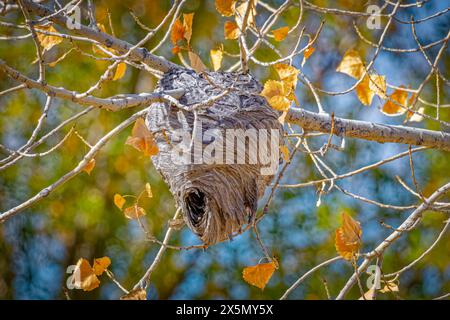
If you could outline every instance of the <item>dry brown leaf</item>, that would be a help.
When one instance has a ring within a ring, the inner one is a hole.
[[[192,33],[192,28],[194,13],[190,13],[188,14],[183,14],[183,20],[184,34],[183,36],[186,40],[189,45],[191,39]]]
[[[234,22],[230,21],[226,21],[224,25],[224,31],[225,39],[233,40],[238,38],[240,34],[240,31],[238,25]]]
[[[381,110],[383,113],[389,116],[395,116],[403,114],[406,112],[406,109],[401,107],[402,106],[406,107],[408,95],[408,92],[404,90],[398,89],[397,89],[389,96],[390,100],[386,101]]]
[[[113,79],[113,81],[121,79],[125,74],[126,70],[126,63],[122,62],[117,65],[112,81]]]
[[[217,49],[214,49],[210,50],[210,55],[213,67],[213,70],[216,71],[220,69],[221,67],[223,56],[223,52],[221,48]]]
[[[335,239],[335,245],[336,249],[340,256],[347,260],[352,260],[355,255],[359,250],[361,246],[361,240],[362,230],[359,222],[353,219],[351,216],[344,212],[342,215],[342,222],[341,226],[336,230]]]
[[[123,205],[124,205],[126,201],[124,197],[119,194],[115,194],[114,197],[114,203],[121,211],[123,207]]]
[[[130,207],[124,209],[124,215],[129,219],[137,219],[142,216],[146,215],[146,213],[144,209],[136,204]]]
[[[206,71],[207,69],[203,62],[202,62],[200,57],[195,53],[191,51],[189,51],[188,54],[190,62],[191,67],[198,73]]]
[[[129,136],[126,141],[126,144],[131,146],[140,151],[144,153],[145,156],[149,156],[156,155],[159,150],[153,137],[152,133],[150,132],[145,124],[145,122],[142,118],[138,118],[136,121],[134,126],[132,130],[132,136]]]
[[[277,268],[277,264],[273,261],[269,263],[264,263],[244,268],[243,273],[243,278],[246,282],[263,290]]]
[[[48,51],[54,46],[62,42],[63,40],[61,37],[52,35],[47,35],[39,32],[39,30],[47,32],[55,33],[59,32],[54,28],[52,24],[49,24],[45,26],[36,26],[35,29],[38,30],[36,33],[37,38],[44,51]]]
[[[364,64],[359,54],[356,50],[350,49],[345,53],[343,58],[336,70],[338,72],[344,73],[354,78],[359,80],[364,72],[365,71]]]
[[[120,297],[120,300],[147,300],[147,295],[145,290],[138,288],[140,289],[135,289],[124,295]]]
[[[146,183],[145,186],[145,190],[148,197],[151,198],[153,197],[151,186],[149,183]]]
[[[284,40],[288,34],[289,30],[289,27],[282,27],[277,29],[276,29],[272,31],[272,33],[274,37],[275,40],[279,42]]]
[[[234,8],[236,0],[215,0],[215,5],[216,9],[222,16],[226,16],[228,17],[233,15],[234,13]]]
[[[89,176],[90,174],[95,167],[96,163],[95,159],[91,159],[85,166],[83,169],[83,171],[85,171]]]
[[[104,257],[94,259],[93,268],[95,275],[99,276],[108,268],[111,263],[111,261],[109,257],[106,256]]]
[[[74,287],[78,289],[82,289],[85,291],[91,291],[99,286],[100,282],[87,260],[81,257],[78,261],[74,270],[74,284],[73,282]]]
[[[315,48],[311,46],[312,47],[309,47],[304,51],[303,58],[301,66],[303,67],[304,66],[306,62],[311,56],[315,51]]]

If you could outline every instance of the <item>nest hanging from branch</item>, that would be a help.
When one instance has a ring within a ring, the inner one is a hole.
[[[262,85],[249,74],[213,72],[198,74],[191,70],[183,69],[177,69],[167,72],[159,82],[157,91],[183,88],[186,92],[179,102],[189,108],[224,92],[224,88],[232,88],[229,93],[216,100],[212,104],[197,111],[181,109],[167,103],[154,103],[150,109],[146,122],[149,129],[153,134],[159,148],[159,153],[151,159],[169,186],[178,206],[182,209],[184,220],[191,230],[198,235],[203,242],[208,245],[229,239],[235,234],[240,232],[244,224],[251,223],[256,213],[258,199],[262,196],[267,185],[272,179],[274,173],[261,175],[261,168],[268,166],[259,159],[250,165],[247,149],[245,164],[227,164],[223,155],[223,163],[206,164],[204,162],[195,163],[194,150],[198,147],[193,147],[191,139],[184,141],[184,146],[189,152],[189,158],[193,163],[180,163],[173,158],[174,148],[181,143],[180,131],[188,133],[187,137],[201,135],[201,147],[204,148],[218,137],[202,136],[212,129],[219,130],[225,142],[227,129],[257,129],[266,129],[270,143],[272,129],[277,130],[281,141],[283,129],[278,119],[281,114],[270,107],[265,99],[259,95],[262,89]],[[243,139],[247,148],[250,142],[244,137],[237,137]],[[277,146],[277,165],[280,159]],[[237,148],[232,149],[236,157]]]

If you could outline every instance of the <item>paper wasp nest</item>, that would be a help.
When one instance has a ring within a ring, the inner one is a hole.
[[[282,140],[283,128],[278,120],[280,113],[270,107],[265,99],[259,95],[262,89],[261,84],[249,74],[210,72],[199,74],[187,69],[178,69],[167,72],[159,82],[157,91],[185,88],[185,95],[178,101],[189,108],[220,94],[227,88],[231,88],[230,92],[208,106],[198,109],[196,122],[193,110],[183,110],[167,103],[152,103],[146,122],[159,147],[159,153],[151,159],[168,184],[177,204],[182,210],[184,219],[189,228],[198,235],[205,244],[213,244],[230,238],[241,230],[242,226],[253,221],[257,208],[257,201],[264,193],[265,188],[272,179],[280,160],[278,148]],[[245,164],[240,163],[235,159],[245,160]],[[273,161],[277,165],[273,171]],[[272,157],[268,164],[268,156]]]

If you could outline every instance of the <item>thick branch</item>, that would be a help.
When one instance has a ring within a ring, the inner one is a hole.
[[[81,24],[79,29],[73,29],[74,32],[78,34],[97,41],[109,48],[116,50],[122,54],[127,53],[133,46],[127,42],[116,38],[107,34],[85,26]],[[162,72],[166,72],[172,68],[178,67],[177,65],[163,58],[152,54],[145,48],[137,48],[131,51],[130,58],[136,61],[140,61],[152,68]],[[49,20],[62,26],[67,27],[69,19],[61,14],[54,14],[54,12],[46,7],[29,0],[24,0],[23,3],[28,11],[42,17],[49,16]]]
[[[348,137],[357,138],[384,143],[388,142],[430,147],[447,151],[450,151],[450,134],[442,132],[402,126],[380,124],[366,121],[352,120],[334,117],[334,129],[333,134],[343,137]],[[330,133],[332,126],[332,121],[331,116],[312,112],[298,108],[291,108],[286,118],[287,122],[299,125],[304,129],[310,131],[317,131],[326,133]]]

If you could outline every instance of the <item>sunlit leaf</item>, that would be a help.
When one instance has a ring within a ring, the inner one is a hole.
[[[232,16],[234,13],[234,7],[236,0],[215,0],[215,6],[217,11],[223,16]]]
[[[250,7],[246,26],[251,26],[255,27],[255,18],[256,14],[257,14],[255,5],[256,1],[252,1],[243,1],[239,6],[235,7],[235,20],[238,26],[242,31],[243,32],[245,32],[244,28],[243,23],[249,4],[251,4],[251,9]]]
[[[303,67],[308,59],[309,59],[314,52],[315,52],[315,48],[311,46],[309,47],[305,50],[303,54],[303,58],[301,66]]]
[[[289,150],[286,145],[282,145],[281,147],[280,145],[280,150],[282,154],[284,161],[288,163],[290,162],[290,155]]]
[[[407,103],[408,93],[407,91],[399,89],[396,89],[389,97],[390,100],[386,101],[381,110],[383,113],[389,116],[395,116],[403,114],[406,112],[406,108],[405,108]]]
[[[364,64],[359,54],[356,50],[350,49],[345,53],[343,58],[336,70],[336,71],[347,74],[348,75],[354,78],[359,80],[364,72],[365,71]]]
[[[90,174],[95,167],[96,163],[95,159],[91,159],[85,166],[83,169],[86,173],[90,175]]]
[[[49,50],[54,46],[62,42],[63,41],[62,37],[51,35],[44,34],[38,31],[41,30],[46,32],[57,33],[59,32],[54,28],[52,24],[47,24],[49,25],[41,26],[36,26],[35,29],[37,29],[36,35],[39,42],[42,47],[44,52]]]
[[[290,107],[291,101],[286,97],[291,91],[285,87],[287,86],[281,81],[272,80],[268,80],[264,85],[264,89],[260,94],[265,97],[271,106],[273,108],[280,111],[285,111]]]
[[[417,113],[415,113],[408,111],[408,115],[409,115],[407,119],[410,122],[420,122],[425,118],[421,115],[424,114],[425,109],[424,107],[420,107],[417,111]]]
[[[369,106],[372,104],[373,99],[375,95],[379,95],[381,98],[385,97],[386,88],[386,84],[385,77],[383,76],[373,74],[371,75],[366,75],[361,82],[357,85],[356,89],[356,93],[358,98],[364,105]]]
[[[121,211],[123,207],[123,206],[126,202],[125,198],[121,195],[119,194],[115,194],[114,197],[114,203]]]
[[[189,44],[191,39],[192,33],[192,28],[194,13],[191,13],[187,14],[183,14],[183,22],[184,32],[183,36]]]
[[[133,206],[126,208],[123,211],[126,218],[131,219],[137,219],[142,216],[146,215],[146,214],[145,210],[137,205],[133,205]]]
[[[122,62],[117,65],[112,81],[113,79],[113,81],[121,79],[125,74],[126,70],[126,63]]]
[[[284,40],[288,34],[289,30],[289,27],[282,27],[277,29],[276,29],[272,31],[272,35],[273,34],[275,40],[280,42]]]
[[[171,30],[170,37],[171,41],[173,45],[177,45],[178,41],[184,40],[185,28],[183,24],[180,19],[179,17],[174,23]]]
[[[111,263],[111,261],[109,257],[105,256],[106,257],[96,258],[94,261],[93,266],[93,270],[95,274],[95,275],[99,276],[108,268]]]
[[[222,49],[218,48],[220,49],[214,49],[210,50],[210,55],[213,67],[213,70],[216,71],[220,69],[221,67],[223,57],[223,53]]]
[[[359,222],[353,219],[351,216],[344,212],[342,215],[342,222],[341,226],[336,230],[335,239],[335,245],[336,249],[340,256],[347,260],[352,260],[355,255],[359,250],[361,246],[361,240],[362,230]]]
[[[147,300],[147,295],[145,290],[143,289],[138,288],[131,291],[127,294],[124,295],[120,297],[120,300]]]
[[[387,281],[385,282],[385,286],[381,289],[380,290],[381,293],[398,292],[399,292],[399,290],[398,283],[394,280],[390,280],[392,281]]]
[[[263,290],[277,268],[277,264],[273,261],[269,263],[264,263],[244,268],[243,273],[243,278],[246,282]]]
[[[152,198],[153,196],[151,187],[152,186],[148,183],[145,184],[145,189],[147,196],[147,197]]]
[[[238,38],[240,34],[240,31],[238,25],[234,22],[230,21],[226,21],[224,25],[224,31],[225,39],[233,40]]]
[[[136,121],[134,126],[132,130],[132,135],[127,138],[126,144],[131,146],[140,151],[143,152],[145,156],[149,156],[156,155],[159,150],[153,137],[152,133],[150,132],[145,124],[145,122],[142,118],[138,118]]]
[[[375,289],[373,287],[371,288],[366,292],[365,292],[363,296],[358,299],[359,300],[373,300],[374,296]]]
[[[87,260],[81,257],[78,261],[74,270],[74,280],[73,284],[75,288],[84,290],[85,291],[91,291],[99,286],[100,282]]]
[[[280,79],[284,82],[285,86],[286,89],[291,90],[295,90],[297,84],[298,78],[299,70],[292,66],[287,64],[279,63],[274,66]]]

